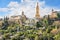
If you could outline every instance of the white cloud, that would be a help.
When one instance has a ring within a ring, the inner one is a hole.
[[[0,16],[0,18],[3,18],[3,16]]]
[[[8,10],[8,8],[0,8],[0,12],[7,12]]]
[[[18,2],[13,2],[11,1],[8,5],[8,7],[15,7],[13,8],[17,7],[18,9],[19,5]]]
[[[21,0],[21,3],[16,2],[12,2],[12,0],[7,6],[7,8],[0,8],[0,13],[1,11],[5,12],[3,11],[8,11],[8,14],[6,14],[10,16],[13,15],[20,15],[22,11],[26,12],[24,13],[26,16],[31,18],[35,16],[36,10],[35,12],[36,2],[38,0]],[[50,14],[52,7],[48,7],[45,5],[45,1],[41,1],[40,3],[39,1],[40,13],[41,17],[45,15]],[[58,10],[57,8],[56,10]]]
[[[38,0],[21,0],[21,2],[29,2],[36,1]]]

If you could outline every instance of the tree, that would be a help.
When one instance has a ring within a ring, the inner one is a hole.
[[[42,25],[42,21],[40,21],[36,23],[36,26],[37,28],[42,27],[43,23]]]
[[[44,18],[42,22],[43,22],[43,25],[46,29],[49,25],[48,24],[48,22],[47,18]]]
[[[2,29],[5,29],[6,30],[9,25],[7,16],[5,19],[4,17],[4,22],[2,24]]]
[[[60,18],[60,13],[57,13],[58,18]]]
[[[38,34],[36,37],[35,35],[35,40],[39,40]]]

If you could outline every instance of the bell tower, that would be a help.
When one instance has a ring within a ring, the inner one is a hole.
[[[39,6],[37,1],[36,11],[35,18],[39,19],[40,17],[39,10]]]

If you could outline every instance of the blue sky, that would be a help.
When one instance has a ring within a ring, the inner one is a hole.
[[[41,3],[41,1],[45,1],[45,6],[58,8],[59,10],[60,6],[60,0],[39,0]],[[16,2],[21,3],[21,0],[0,0],[0,9],[1,11],[1,8],[7,8],[7,5],[11,2]],[[4,16],[7,15],[8,12],[4,12],[0,11],[0,12],[0,16]]]
[[[16,3],[16,1],[19,2],[21,1],[19,0],[0,0],[0,8],[4,7],[8,7],[7,6],[11,1],[15,1]]]
[[[45,1],[47,6],[53,6],[60,7],[60,0],[39,0],[41,1]],[[0,9],[2,7],[6,7],[11,1],[15,1],[20,2],[22,0],[0,0]]]
[[[60,0],[46,0],[46,5],[48,6],[59,7],[60,7]]]

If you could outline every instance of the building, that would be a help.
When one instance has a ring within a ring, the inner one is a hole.
[[[26,15],[24,15],[24,11],[22,11],[21,18],[23,24],[27,19]]]
[[[33,26],[34,25],[42,19],[40,16],[40,10],[38,2],[37,1],[36,10],[35,18],[33,19],[27,18],[25,14],[24,15],[24,11],[23,10],[21,15],[15,15],[10,17],[10,21],[12,21],[20,24],[26,26]],[[48,18],[49,17],[51,19],[57,18],[57,12],[52,9],[51,15],[47,16],[49,15],[44,16],[44,18]]]
[[[36,12],[35,17],[36,19],[40,19],[40,15],[39,10],[40,12],[38,3],[37,1]]]
[[[24,14],[24,11],[22,11],[21,15],[14,15],[9,18],[9,22],[13,22],[17,23],[21,25],[24,25],[26,20],[27,20],[27,18]]]
[[[35,18],[36,19],[31,19],[27,18],[24,14],[24,12],[23,10],[21,15],[19,15],[11,16],[10,20],[13,21],[18,22],[19,24],[19,21],[21,25],[30,26],[36,25],[35,24],[36,22],[40,20],[39,6],[37,1],[36,11]]]
[[[13,17],[12,15],[9,19],[10,22],[18,22],[21,18],[21,16],[19,15],[14,15]]]
[[[55,19],[53,18],[57,18],[57,11],[54,11],[53,8],[50,16],[50,18]]]

